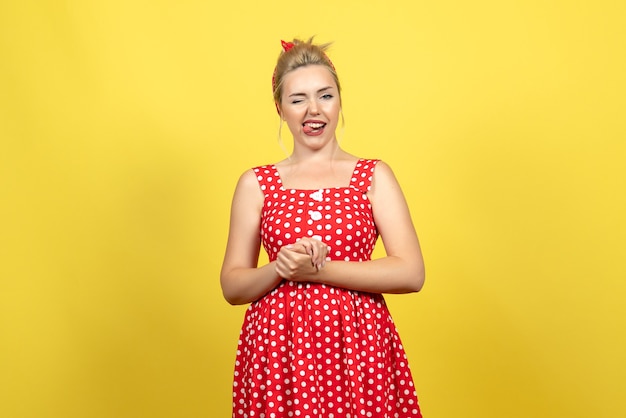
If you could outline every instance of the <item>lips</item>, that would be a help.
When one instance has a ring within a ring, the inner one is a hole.
[[[326,123],[321,121],[315,120],[308,120],[303,123],[303,132],[308,135],[317,135],[322,133],[324,128],[326,125]]]

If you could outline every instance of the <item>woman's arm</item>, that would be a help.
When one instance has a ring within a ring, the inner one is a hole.
[[[324,268],[319,270],[311,267],[310,260],[305,254],[295,253],[285,248],[281,249],[277,262],[281,265],[293,265],[294,277],[285,277],[291,280],[317,282],[354,290],[377,293],[402,293],[417,292],[422,288],[425,278],[424,263],[419,243],[403,193],[390,167],[381,161],[377,164],[374,174],[372,186],[368,196],[372,205],[375,222],[385,247],[386,257],[366,262],[355,262],[337,261],[327,262]],[[288,268],[282,268],[283,276],[291,276]]]
[[[229,303],[234,305],[250,303],[258,299],[278,285],[281,279],[276,272],[275,261],[261,267],[257,267],[260,245],[260,229],[261,213],[264,197],[260,189],[254,172],[250,169],[241,176],[236,187],[231,208],[229,235],[220,277],[220,281],[224,297]]]

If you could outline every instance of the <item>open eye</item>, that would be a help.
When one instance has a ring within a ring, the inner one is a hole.
[[[327,93],[320,97],[324,100],[329,100],[333,98],[333,95]]]

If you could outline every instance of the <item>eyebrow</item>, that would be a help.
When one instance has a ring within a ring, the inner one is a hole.
[[[333,88],[332,86],[328,86],[318,90],[317,93],[318,94]],[[299,96],[306,96],[306,94],[304,93],[293,93],[288,96],[288,97]]]

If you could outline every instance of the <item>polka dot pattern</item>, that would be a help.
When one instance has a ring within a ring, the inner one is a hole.
[[[354,418],[358,417],[397,418],[421,417],[412,377],[403,346],[382,295],[353,291],[320,284],[285,281],[247,309],[239,339],[233,385],[233,418],[271,418],[290,417],[313,418]],[[262,243],[271,260],[275,259],[280,248],[303,237],[315,237],[330,246],[329,260],[369,261],[378,235],[367,195],[377,161],[361,159],[357,162],[349,186],[316,190],[285,189],[274,164],[253,168],[265,197],[261,223]]]

